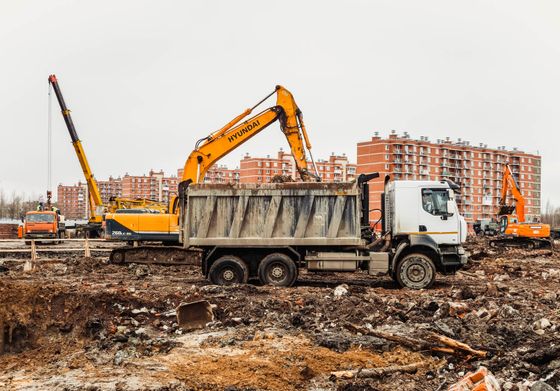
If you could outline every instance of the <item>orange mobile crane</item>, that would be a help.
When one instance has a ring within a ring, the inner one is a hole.
[[[504,167],[500,203],[498,213],[498,218],[500,225],[500,231],[499,238],[490,241],[491,247],[522,247],[530,249],[546,247],[551,247],[552,245],[550,225],[546,224],[525,222],[525,199],[522,194],[518,184],[508,163]],[[513,203],[508,203],[508,195],[510,192],[513,199]]]
[[[89,209],[91,214],[87,225],[81,228],[91,237],[95,237],[102,236],[102,227],[103,215],[106,213],[124,209],[135,210],[147,210],[162,213],[167,210],[167,203],[146,199],[134,199],[119,197],[111,197],[108,203],[103,202],[100,191],[89,164],[82,144],[79,138],[71,116],[70,111],[67,107],[64,99],[56,76],[52,73],[47,80],[53,89],[60,106],[61,112],[71,139],[75,152],[83,172],[88,189],[88,199]]]

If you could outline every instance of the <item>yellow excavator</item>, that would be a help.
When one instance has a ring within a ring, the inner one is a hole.
[[[197,141],[195,148],[188,157],[184,166],[183,176],[179,185],[179,197],[184,193],[190,184],[200,183],[211,166],[221,158],[235,149],[273,123],[278,120],[282,131],[287,139],[299,174],[303,181],[319,181],[320,179],[315,167],[315,173],[309,172],[306,153],[307,148],[312,162],[311,146],[303,120],[302,113],[290,92],[282,86],[276,86],[275,90],[251,108],[246,110],[220,129],[206,137]],[[169,213],[161,214],[136,213],[124,210],[119,210],[105,215],[106,231],[106,238],[112,240],[122,240],[134,243],[136,245],[113,250],[110,257],[111,261],[117,263],[132,262],[155,263],[192,263],[191,253],[181,247],[161,246],[138,246],[139,242],[157,241],[169,245],[179,244],[179,218],[178,197],[170,202]],[[257,107],[276,93],[276,104],[245,120]]]
[[[90,237],[94,237],[101,236],[103,217],[105,213],[120,210],[130,210],[143,209],[159,213],[165,213],[168,208],[167,203],[146,199],[132,199],[112,196],[107,204],[102,201],[101,194],[90,167],[84,150],[81,142],[78,136],[69,110],[66,105],[56,76],[54,74],[49,76],[48,81],[54,91],[60,107],[62,115],[71,138],[74,149],[77,156],[84,175],[88,190],[88,202],[90,213],[90,217],[87,226],[82,227]]]

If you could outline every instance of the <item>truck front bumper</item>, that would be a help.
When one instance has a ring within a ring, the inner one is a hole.
[[[468,260],[468,255],[462,246],[447,247],[444,252],[441,253],[442,272],[446,274],[452,274],[467,264]]]
[[[30,239],[28,240],[37,239],[53,239],[57,238],[57,234],[55,233],[27,233],[24,235],[24,239]]]

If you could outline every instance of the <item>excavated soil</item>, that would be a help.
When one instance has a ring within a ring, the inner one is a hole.
[[[33,272],[24,272],[22,259],[6,257],[0,260],[0,328],[5,346],[0,345],[0,389],[15,390],[341,390],[427,390],[444,389],[469,371],[484,365],[492,371],[505,390],[529,390],[534,382],[542,380],[554,389],[560,389],[560,256],[549,250],[531,251],[490,251],[483,241],[470,244],[472,259],[467,267],[455,276],[440,276],[432,289],[419,291],[400,289],[389,278],[375,278],[362,273],[301,274],[294,288],[271,288],[255,284],[225,287],[214,286],[205,281],[194,266],[110,265],[104,257],[85,258],[77,255],[53,256],[40,260]],[[201,330],[187,332],[178,327],[174,310],[180,303],[207,299],[213,306],[214,320]],[[428,335],[446,336],[487,353],[484,358],[468,353],[434,351],[430,345],[415,346],[381,337],[379,332],[426,342]],[[420,369],[412,373],[397,372],[378,377],[338,379],[330,374],[335,371],[390,367],[421,363]]]

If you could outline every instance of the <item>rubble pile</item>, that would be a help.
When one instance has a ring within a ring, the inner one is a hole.
[[[18,224],[6,223],[0,223],[0,239],[13,239],[17,238],[18,232]]]
[[[210,285],[194,266],[110,265],[104,258],[72,256],[42,261],[33,273],[24,273],[22,260],[3,258],[0,262],[0,325],[3,331],[0,346],[0,389],[14,389],[185,390],[196,389],[261,390],[323,389],[328,390],[427,390],[446,389],[469,373],[484,367],[491,371],[502,390],[560,389],[560,256],[550,251],[503,251],[492,253],[479,251],[466,269],[454,276],[440,277],[432,289],[419,291],[401,289],[389,278],[375,278],[365,274],[325,273],[321,274],[301,273],[295,288],[273,288],[254,284],[226,287]],[[205,301],[210,304],[213,319],[201,328],[190,330],[178,326],[177,307],[182,303]]]

